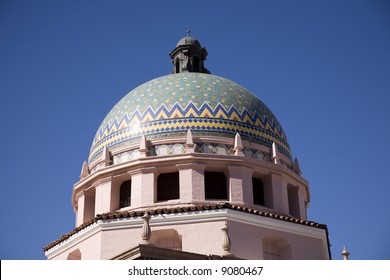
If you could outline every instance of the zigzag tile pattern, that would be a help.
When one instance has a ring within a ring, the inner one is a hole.
[[[280,151],[291,159],[291,152],[285,135],[281,126],[270,110],[253,94],[239,85],[227,79],[208,74],[194,73],[181,73],[161,77],[143,84],[127,94],[109,113],[100,126],[94,138],[90,153],[89,162],[92,163],[101,153],[105,145],[112,148],[136,141],[142,135],[146,135],[150,139],[154,139],[181,136],[189,129],[196,133],[234,137],[235,133],[239,132],[241,136],[255,142],[269,146],[275,141]]]

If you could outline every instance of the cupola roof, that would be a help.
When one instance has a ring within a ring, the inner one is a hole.
[[[184,37],[180,40],[179,41],[176,46],[177,47],[183,45],[191,45],[201,48],[201,44],[200,43],[197,39],[189,36],[185,36],[187,37]]]

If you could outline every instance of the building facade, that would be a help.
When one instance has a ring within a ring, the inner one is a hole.
[[[72,202],[76,218],[76,228],[71,232],[64,235],[44,248],[47,259],[222,259],[226,258],[249,259],[330,259],[327,226],[307,220],[307,210],[310,200],[309,184],[302,176],[297,159],[292,160],[292,154],[284,131],[277,119],[264,103],[245,88],[227,79],[211,74],[205,67],[207,51],[199,42],[188,35],[180,40],[170,55],[173,66],[172,74],[149,81],[131,91],[113,107],[101,124],[93,140],[88,161],[83,163],[80,179],[73,187]]]

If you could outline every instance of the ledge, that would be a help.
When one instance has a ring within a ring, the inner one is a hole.
[[[322,229],[327,232],[327,225],[311,221],[309,221],[275,213],[261,211],[237,205],[233,205],[229,203],[221,202],[222,203],[192,205],[188,206],[175,206],[152,209],[148,210],[149,215],[154,215],[174,213],[188,212],[219,209],[229,209],[250,214],[269,218],[310,227]],[[86,222],[74,229],[70,232],[61,236],[60,238],[42,248],[45,252],[49,250],[84,229],[101,220],[102,221],[133,217],[143,217],[145,210],[140,210],[138,211],[130,211],[112,212],[96,215],[96,217]]]

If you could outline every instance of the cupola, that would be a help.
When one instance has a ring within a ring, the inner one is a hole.
[[[177,44],[174,50],[169,54],[173,64],[174,68],[172,74],[187,72],[210,73],[204,66],[204,62],[208,54],[206,48],[202,47],[198,40],[190,36],[190,30],[187,31],[187,36],[181,39]]]

